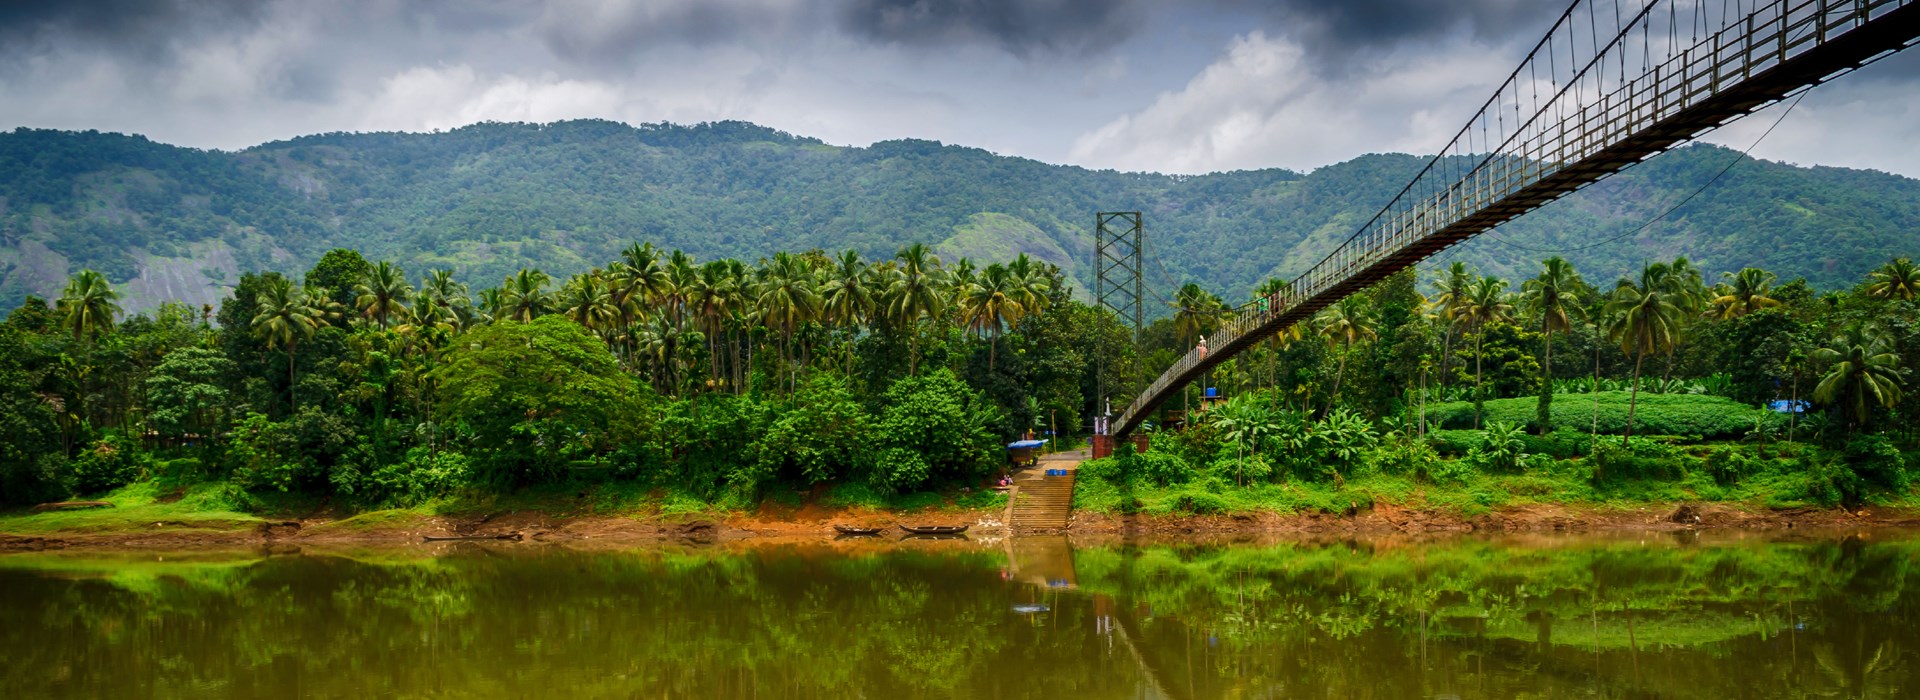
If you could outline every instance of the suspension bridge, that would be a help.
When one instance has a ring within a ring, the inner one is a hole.
[[[1729,122],[1908,47],[1920,40],[1920,0],[1576,0],[1479,110],[1397,195],[1335,250],[1278,292],[1238,306],[1209,338],[1210,351],[1191,350],[1143,390],[1109,428],[1116,438],[1130,435],[1166,400],[1215,366],[1347,296],[1465,240]],[[1127,268],[1126,261],[1100,256],[1099,271]],[[1138,253],[1134,252],[1132,293],[1138,301]],[[1131,229],[1131,251],[1139,251],[1138,218]]]

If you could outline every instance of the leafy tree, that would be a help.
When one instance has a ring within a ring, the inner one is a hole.
[[[168,353],[146,380],[149,417],[155,431],[162,435],[179,438],[194,438],[204,443],[213,440],[224,431],[231,398],[222,381],[234,371],[234,364],[217,350],[199,347],[184,347]]]
[[[471,331],[449,350],[443,365],[433,372],[440,388],[439,411],[472,432],[475,458],[483,478],[500,486],[523,485],[557,478],[568,448],[598,452],[620,436],[619,426],[630,424],[633,391],[608,348],[579,325],[556,315],[527,322],[501,322]]]
[[[50,472],[50,464],[64,459],[63,446],[56,414],[56,403],[36,391],[41,379],[32,367],[43,360],[25,330],[10,323],[0,325],[0,504],[13,505],[58,499],[65,491]]]
[[[824,372],[814,376],[794,394],[791,405],[756,442],[754,450],[758,454],[757,469],[750,481],[756,484],[764,478],[778,477],[809,485],[854,477],[868,437],[870,419],[855,397],[846,379]]]
[[[917,488],[931,482],[974,479],[985,475],[995,464],[993,458],[1001,454],[995,438],[986,427],[1000,421],[997,408],[969,388],[949,370],[941,369],[923,375],[904,378],[885,391],[873,429],[876,464],[871,480],[877,488],[899,491]]]
[[[357,308],[356,286],[364,281],[373,267],[359,251],[345,248],[336,248],[326,252],[306,274],[303,280],[305,287],[328,290],[328,295],[332,302],[342,308],[350,309]]]

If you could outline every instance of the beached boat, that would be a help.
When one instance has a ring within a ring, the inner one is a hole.
[[[836,524],[833,527],[835,531],[842,535],[853,536],[875,536],[880,534],[884,528],[866,528],[849,526]]]
[[[901,529],[911,534],[928,535],[951,535],[964,533],[969,526],[911,526],[901,525]]]

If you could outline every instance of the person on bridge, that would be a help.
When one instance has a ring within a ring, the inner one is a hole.
[[[1206,357],[1208,351],[1206,338],[1203,334],[1199,338],[1196,350],[1197,350],[1199,360]]]

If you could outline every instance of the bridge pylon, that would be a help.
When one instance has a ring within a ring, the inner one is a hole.
[[[1095,231],[1095,307],[1111,310],[1123,322],[1130,322],[1134,342],[1138,343],[1138,335],[1143,323],[1144,301],[1143,271],[1144,251],[1144,230],[1142,213],[1138,211],[1097,212]],[[1096,405],[1105,408],[1110,406],[1113,388],[1108,381],[1105,360],[1101,358],[1095,371],[1100,384]],[[1095,418],[1096,452],[1108,432],[1108,415]],[[1106,440],[1107,451],[1111,451],[1111,440]]]

